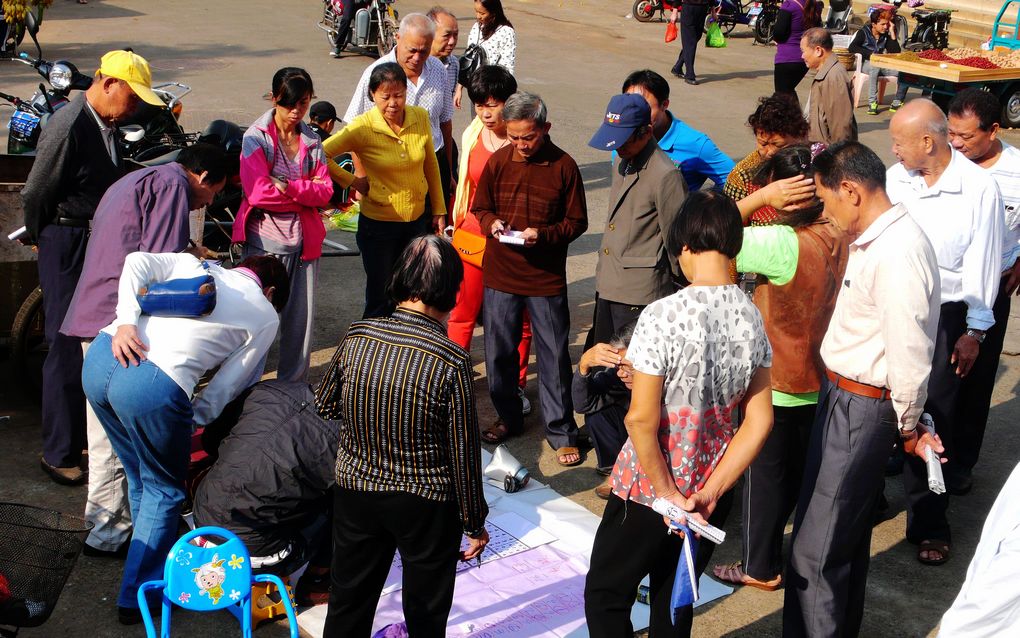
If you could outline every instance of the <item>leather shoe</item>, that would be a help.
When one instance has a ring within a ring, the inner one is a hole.
[[[130,544],[130,540],[120,545],[116,550],[106,550],[95,548],[87,543],[83,543],[82,554],[89,557],[98,558],[106,558],[122,560],[127,556]]]
[[[59,467],[53,466],[46,461],[45,458],[40,458],[40,465],[43,471],[56,483],[67,486],[76,486],[84,484],[87,481],[88,473],[77,466],[73,467]]]
[[[612,493],[612,488],[608,480],[594,488],[595,495],[599,498],[607,501]]]
[[[699,81],[696,79],[684,79],[685,83],[689,85],[693,85],[695,86],[699,84]]]

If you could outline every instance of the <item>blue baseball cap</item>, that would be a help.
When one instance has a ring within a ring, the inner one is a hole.
[[[589,142],[590,146],[599,150],[612,151],[624,144],[637,129],[651,123],[650,107],[644,97],[639,94],[619,94],[611,98],[602,125]]]

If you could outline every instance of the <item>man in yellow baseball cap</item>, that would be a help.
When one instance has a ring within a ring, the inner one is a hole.
[[[97,78],[107,77],[121,80],[127,84],[139,98],[149,104],[162,107],[165,103],[151,90],[151,73],[147,61],[142,57],[128,50],[115,50],[107,53],[102,57],[100,67],[97,71]]]

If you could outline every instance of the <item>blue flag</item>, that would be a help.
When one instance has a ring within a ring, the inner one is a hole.
[[[678,609],[692,604],[699,599],[698,586],[698,575],[695,569],[695,559],[697,552],[697,540],[687,525],[675,523],[671,526],[674,531],[683,532],[684,536],[683,546],[678,561],[671,597],[672,621],[676,623]]]

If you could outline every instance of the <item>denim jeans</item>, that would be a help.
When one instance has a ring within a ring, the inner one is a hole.
[[[140,584],[161,578],[166,557],[177,537],[179,509],[185,498],[184,483],[189,462],[191,428],[193,417],[191,401],[179,385],[153,363],[146,361],[125,368],[113,357],[110,336],[101,332],[93,342],[85,358],[83,369],[83,385],[85,393],[123,466],[127,477],[129,502],[134,525],[130,548],[126,560],[118,602],[121,607],[138,608],[137,591]]]
[[[878,99],[878,87],[879,77],[882,76],[898,78],[899,72],[891,69],[879,68],[872,66],[869,62],[865,61],[863,65],[862,72],[869,76],[869,87],[868,100],[869,104],[877,103]],[[895,102],[903,102],[908,88],[904,83],[897,81],[897,91],[895,97]]]

